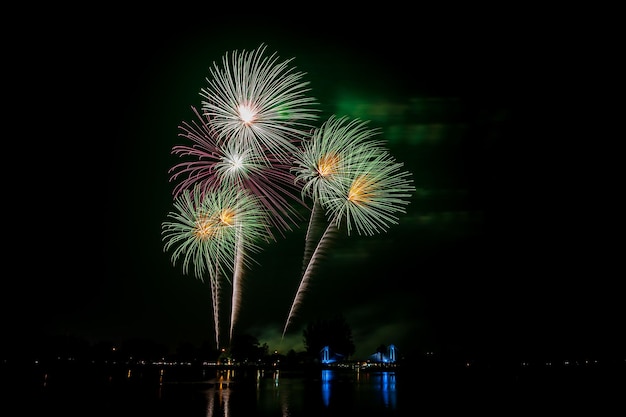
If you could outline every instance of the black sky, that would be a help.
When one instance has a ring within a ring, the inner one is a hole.
[[[417,190],[404,216],[387,233],[371,238],[339,237],[305,297],[299,324],[340,312],[352,327],[358,354],[362,357],[381,344],[394,344],[405,353],[442,349],[493,354],[499,352],[550,354],[624,352],[623,331],[624,307],[613,262],[617,251],[599,238],[611,212],[603,209],[601,190],[585,173],[583,152],[572,152],[574,138],[585,140],[593,113],[583,113],[573,102],[581,94],[563,85],[554,42],[503,19],[481,20],[442,16],[378,16],[378,20],[295,18],[286,20],[179,10],[169,18],[149,19],[107,12],[107,24],[95,24],[89,19],[53,30],[21,51],[24,73],[14,79],[22,95],[18,111],[28,113],[13,139],[23,141],[19,158],[21,169],[37,168],[35,177],[13,171],[11,182],[21,199],[12,205],[19,219],[21,204],[28,218],[14,240],[20,262],[7,276],[8,286],[3,309],[7,335],[35,340],[42,335],[66,334],[97,341],[119,342],[132,337],[149,338],[174,348],[180,343],[213,340],[209,288],[192,276],[184,276],[162,249],[161,224],[172,207],[168,170],[177,160],[169,151],[184,140],[178,137],[180,122],[193,118],[189,107],[199,105],[209,66],[226,52],[252,49],[263,43],[305,73],[325,115],[347,111],[381,127],[393,153],[412,172]],[[303,229],[267,248],[247,276],[239,329],[280,350],[276,343],[297,286],[303,243]],[[301,341],[301,333],[293,330],[291,343]]]

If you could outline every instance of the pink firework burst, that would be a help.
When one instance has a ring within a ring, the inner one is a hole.
[[[191,157],[190,160],[174,165],[169,171],[171,175],[170,181],[176,181],[182,178],[172,191],[175,197],[183,191],[199,184],[204,193],[212,192],[218,187],[229,187],[245,190],[255,195],[271,215],[269,222],[283,234],[304,219],[293,203],[305,209],[306,205],[300,196],[301,190],[295,180],[295,176],[291,171],[291,167],[267,152],[262,155],[257,154],[254,149],[246,148],[244,143],[236,141],[221,142],[217,140],[217,133],[208,115],[202,115],[192,106],[196,119],[190,123],[185,122],[179,127],[180,131],[179,135],[191,141],[193,145],[180,145],[172,147],[172,153],[182,157]]]

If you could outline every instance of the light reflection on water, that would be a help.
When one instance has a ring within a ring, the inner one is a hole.
[[[279,415],[283,417],[290,417],[310,415],[331,416],[339,412],[362,409],[372,410],[376,406],[389,410],[396,410],[397,406],[395,372],[355,373],[345,373],[325,368],[317,379],[311,379],[300,376],[291,376],[281,377],[280,370],[270,371],[257,370],[252,384],[251,378],[239,379],[235,370],[219,372],[215,377],[202,381],[206,386],[201,391],[206,402],[206,417],[239,417],[252,410],[259,416]],[[172,399],[166,393],[165,400]]]
[[[325,406],[328,407],[330,403],[330,393],[331,389],[330,385],[333,375],[333,370],[322,370],[322,377],[321,375],[322,383],[322,395],[323,401]]]

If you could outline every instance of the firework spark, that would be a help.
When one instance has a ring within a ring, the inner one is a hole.
[[[266,45],[262,44],[256,49],[251,51],[233,51],[231,55],[227,53],[223,56],[221,68],[215,61],[209,70],[212,78],[207,78],[208,87],[201,89],[203,112],[212,119],[212,123],[218,134],[217,138],[218,142],[238,141],[242,149],[249,149],[256,155],[272,155],[274,160],[290,163],[292,154],[297,151],[297,147],[301,139],[307,136],[312,128],[311,122],[317,121],[319,110],[315,99],[306,95],[310,90],[308,81],[304,81],[305,74],[290,66],[293,58],[281,61],[276,53],[269,56],[265,55]],[[271,165],[273,161],[268,159],[266,163]]]

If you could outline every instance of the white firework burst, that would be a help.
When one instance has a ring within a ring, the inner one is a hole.
[[[290,162],[299,142],[308,135],[312,127],[311,123],[317,120],[319,111],[316,99],[307,95],[310,91],[309,82],[304,80],[305,73],[297,71],[290,65],[294,58],[281,61],[277,54],[265,55],[266,45],[262,44],[257,49],[250,51],[233,51],[230,56],[227,52],[223,57],[221,66],[214,62],[210,70],[211,78],[207,78],[208,87],[201,89],[203,111],[217,132],[218,141],[238,141],[244,149],[250,149],[257,155],[270,154],[279,161]],[[269,158],[266,163],[271,164]]]

